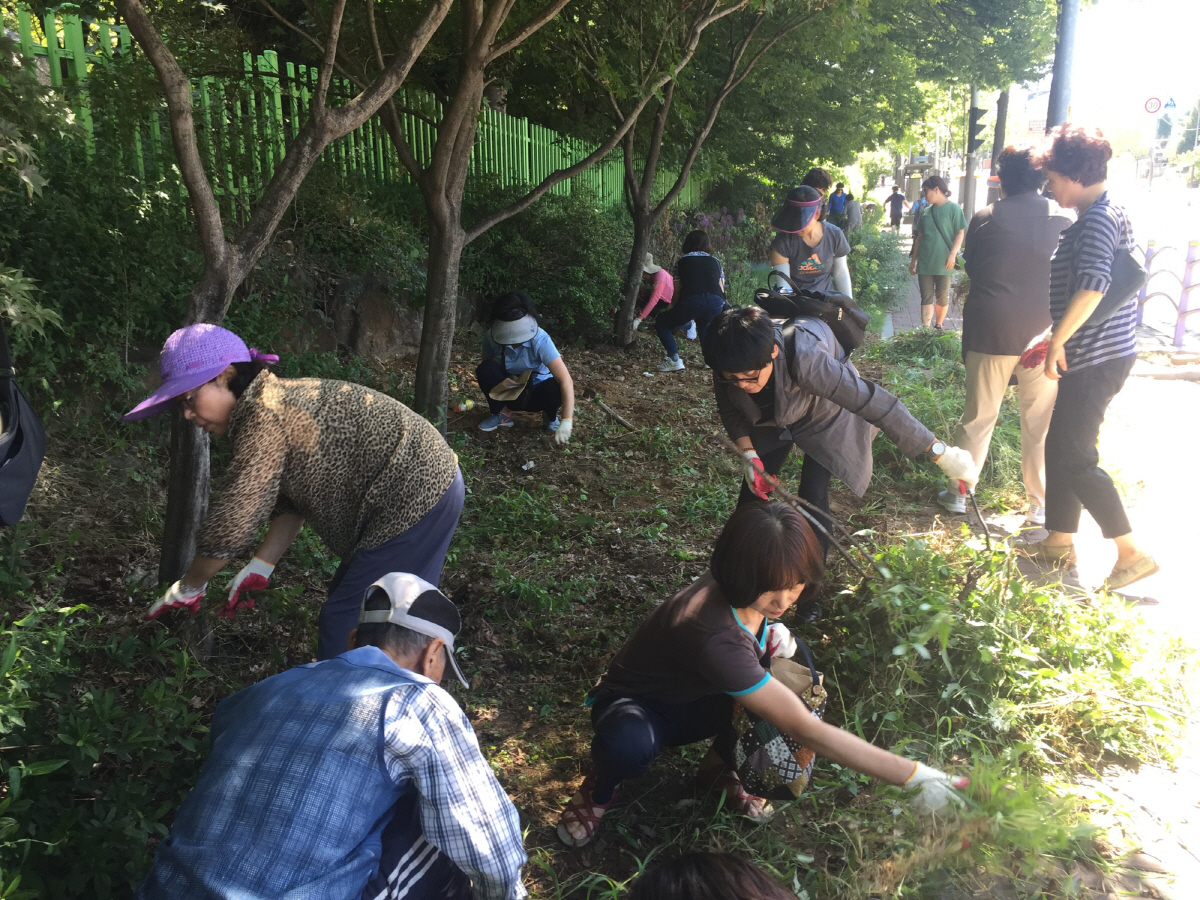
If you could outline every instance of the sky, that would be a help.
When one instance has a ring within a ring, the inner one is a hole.
[[[1164,105],[1173,97],[1176,105],[1174,118],[1179,129],[1200,96],[1200,2],[1196,0],[1099,0],[1081,11],[1078,25],[1071,108],[1071,120],[1100,127],[1106,134],[1141,129],[1149,136],[1157,116],[1145,113],[1144,106],[1149,98],[1158,97]]]

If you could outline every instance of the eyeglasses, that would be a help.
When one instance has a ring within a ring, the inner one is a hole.
[[[749,384],[756,384],[764,370],[760,369],[744,373],[722,373],[725,380],[736,385]]]
[[[185,394],[179,397],[179,404],[182,409],[195,411],[195,401],[200,390],[209,382],[208,381]]]

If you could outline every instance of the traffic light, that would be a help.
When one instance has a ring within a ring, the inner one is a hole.
[[[967,142],[967,153],[973,155],[979,150],[983,143],[981,135],[985,125],[980,121],[987,113],[987,109],[976,107],[971,107],[969,113],[969,126]]]

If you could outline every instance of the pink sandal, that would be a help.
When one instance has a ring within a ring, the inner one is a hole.
[[[616,788],[607,804],[596,803],[590,799],[593,795],[596,781],[595,774],[587,776],[578,791],[571,799],[561,814],[557,826],[557,835],[569,847],[583,847],[592,840],[603,816],[618,798]],[[570,823],[581,825],[585,831],[583,838],[574,838],[567,827]]]

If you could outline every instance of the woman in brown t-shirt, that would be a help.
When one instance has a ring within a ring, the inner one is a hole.
[[[613,803],[621,780],[643,774],[662,748],[715,738],[697,776],[704,785],[726,792],[730,807],[756,819],[764,814],[765,801],[746,793],[732,765],[734,736],[731,717],[735,698],[747,709],[811,749],[839,763],[892,784],[922,788],[919,802],[933,810],[947,803],[950,776],[874,746],[813,716],[797,696],[769,673],[771,655],[790,637],[768,626],[768,618],[779,618],[801,598],[817,592],[824,569],[823,553],[811,529],[796,511],[782,504],[757,501],[738,506],[715,544],[708,573],[656,609],[624,644],[588,697],[595,733],[592,744],[593,771],[559,817],[558,834],[567,845],[582,846],[591,840],[602,816]]]

